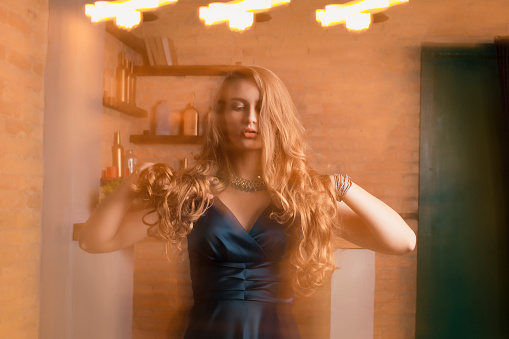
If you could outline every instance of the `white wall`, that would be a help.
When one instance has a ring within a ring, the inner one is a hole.
[[[132,249],[110,254],[93,255],[83,252],[72,239],[72,224],[86,220],[90,212],[91,201],[98,191],[100,172],[100,151],[102,112],[104,42],[104,26],[92,24],[84,14],[85,0],[50,0],[48,57],[45,72],[45,94],[46,106],[44,124],[44,174],[41,257],[40,328],[39,337],[43,339],[131,339],[132,317],[132,301],[133,253]]]
[[[374,335],[374,304],[375,282],[375,254],[373,251],[360,249],[336,250],[336,266],[341,268],[335,271],[332,278],[331,287],[331,326],[330,339],[346,338],[359,339],[372,339]]]

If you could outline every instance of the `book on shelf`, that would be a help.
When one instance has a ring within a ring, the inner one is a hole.
[[[144,38],[145,47],[146,49],[147,55],[149,62],[150,66],[154,66],[155,65],[154,58],[152,54],[152,51],[149,42],[149,38]]]
[[[165,58],[167,66],[168,65],[172,65],[172,56],[170,50],[169,41],[168,43],[168,38],[162,38],[161,40]]]
[[[151,38],[144,38],[144,40],[150,65],[153,66],[168,66],[177,64],[176,59],[175,47],[172,40],[166,37],[153,37]]]

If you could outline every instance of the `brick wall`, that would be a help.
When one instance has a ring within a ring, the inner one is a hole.
[[[35,1],[23,0],[19,1],[4,1],[0,5],[0,74],[0,252],[0,338],[37,338],[39,318],[39,279],[42,187],[43,174],[42,144],[44,109],[44,69],[46,60],[47,38],[48,0]]]
[[[422,42],[472,43],[492,42],[495,35],[509,35],[506,0],[497,0],[484,3],[456,0],[413,1],[386,11],[390,21],[374,25],[367,31],[358,33],[348,32],[342,25],[324,29],[314,20],[314,11],[326,5],[326,1],[294,1],[291,5],[271,11],[272,21],[258,24],[243,33],[230,32],[224,24],[205,28],[196,17],[197,8],[204,1],[187,1],[171,5],[165,16],[168,21],[162,29],[157,22],[143,24],[143,31],[146,36],[167,36],[173,39],[180,64],[256,64],[274,70],[287,85],[294,99],[307,132],[307,139],[314,152],[318,153],[317,166],[331,172],[349,173],[356,182],[403,214],[412,228],[417,231],[419,159],[420,79],[420,47]],[[185,325],[177,311],[186,310],[190,304],[186,263],[167,263],[162,243],[148,241],[135,246],[135,272],[133,338],[162,338],[166,335],[179,333]],[[405,256],[397,257],[376,254],[375,338],[411,338],[415,337],[416,255],[416,251]],[[137,100],[141,107],[151,110],[159,100],[167,100],[176,111],[184,108],[187,102],[193,101],[201,114],[207,111],[219,80],[213,77],[146,77],[138,79],[139,89]],[[134,148],[141,160],[177,162],[198,149],[194,146],[154,145]],[[148,128],[148,120],[136,120],[136,134]],[[105,136],[109,146],[112,134],[110,130]]]

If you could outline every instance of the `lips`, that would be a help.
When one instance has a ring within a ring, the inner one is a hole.
[[[257,134],[258,134],[256,130],[252,128],[247,128],[241,133],[247,138],[256,138]]]

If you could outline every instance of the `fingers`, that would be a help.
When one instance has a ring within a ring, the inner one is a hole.
[[[146,162],[142,164],[137,167],[137,171],[141,172],[142,171],[147,168],[152,166],[155,164],[152,162]]]
[[[154,165],[154,163],[152,162],[144,162],[144,163],[140,165],[136,165],[134,170],[132,174],[135,174],[131,177],[133,177],[133,180],[137,180],[137,179],[142,171]]]
[[[132,174],[129,175],[125,181],[129,188],[131,192],[136,192],[138,188],[137,183],[139,179],[139,174],[145,169],[155,164],[151,162],[146,162],[144,163],[136,166]]]

